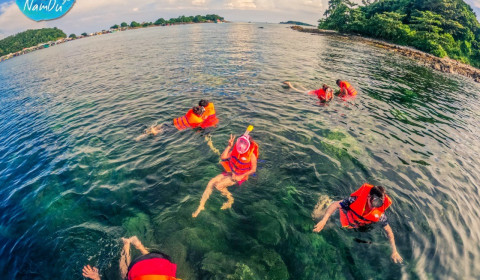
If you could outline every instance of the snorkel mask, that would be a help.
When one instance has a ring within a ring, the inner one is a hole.
[[[375,208],[381,207],[384,203],[384,199],[381,198],[375,195],[371,195],[369,199],[370,199],[371,206]]]
[[[250,146],[250,139],[249,132],[253,130],[253,126],[251,125],[249,125],[247,129],[243,135],[237,139],[235,147],[237,151],[239,154],[243,154],[247,152],[249,150]]]

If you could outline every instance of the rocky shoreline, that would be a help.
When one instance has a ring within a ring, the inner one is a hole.
[[[462,75],[471,78],[476,82],[480,83],[480,70],[472,66],[454,60],[447,57],[441,58],[432,55],[415,49],[410,47],[401,46],[389,43],[379,40],[372,39],[354,35],[343,34],[336,31],[313,28],[306,28],[299,26],[292,26],[291,28],[296,31],[319,34],[325,35],[347,37],[386,49],[391,50],[407,57],[414,59],[428,67],[446,73],[452,73]]]

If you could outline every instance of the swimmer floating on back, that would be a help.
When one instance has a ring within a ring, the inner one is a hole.
[[[236,183],[240,185],[245,181],[248,180],[248,177],[256,172],[258,153],[258,146],[249,135],[249,131],[253,130],[253,126],[249,126],[245,134],[238,138],[234,146],[235,137],[231,135],[228,145],[221,155],[222,164],[225,170],[226,171],[211,179],[206,188],[203,194],[199,205],[197,209],[192,215],[195,219],[204,208],[205,204],[212,192],[214,187],[227,197],[228,201],[224,203],[221,208],[222,210],[230,208],[234,201],[232,194],[226,189]]]
[[[322,103],[331,101],[333,97],[333,89],[328,86],[329,85],[323,84],[321,89],[313,90],[308,90],[301,85],[297,85],[300,89],[298,89],[293,86],[291,82],[285,81],[286,82],[282,82],[290,88],[298,92],[305,93],[312,95],[316,95]]]
[[[218,119],[216,118],[216,114],[213,103],[206,100],[200,100],[199,105],[194,107],[187,112],[184,116],[177,118],[173,119],[173,124],[175,128],[179,130],[183,130],[189,128],[194,128],[198,127],[205,128],[214,126],[218,123]],[[137,141],[141,140],[150,135],[156,135],[163,132],[168,129],[174,127],[170,124],[166,123],[159,125],[154,125],[149,128],[145,130],[144,134],[141,135],[136,138]]]

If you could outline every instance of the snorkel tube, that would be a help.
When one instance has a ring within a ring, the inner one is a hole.
[[[253,129],[254,127],[251,125],[249,125],[243,135],[237,139],[235,147],[239,154],[243,154],[249,150],[250,146],[249,134]]]

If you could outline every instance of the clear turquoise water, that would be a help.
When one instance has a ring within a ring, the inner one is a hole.
[[[87,263],[99,267],[105,279],[117,279],[122,236],[137,235],[147,247],[161,250],[170,255],[178,265],[178,278],[187,279],[472,279],[480,278],[479,189],[480,113],[479,86],[467,78],[435,72],[394,53],[350,40],[295,32],[282,25],[227,24],[201,24],[136,30],[83,39],[24,55],[0,64],[0,272],[3,279],[81,279],[81,267]],[[236,200],[231,210],[219,210],[225,198],[215,191],[198,219],[191,217],[210,178],[222,172],[218,157],[208,148],[202,131],[174,132],[137,142],[133,139],[150,125],[168,121],[182,114],[203,97],[215,102],[220,125],[210,132],[214,145],[223,151],[230,133],[241,134],[249,123],[256,127],[252,134],[261,147],[258,175],[241,186],[230,188]],[[404,265],[395,265],[389,259],[391,249],[381,228],[364,233],[341,229],[335,214],[320,235],[313,233],[312,211],[322,196],[337,200],[346,197],[364,182],[384,185],[395,203],[387,212]],[[349,102],[336,99],[326,106],[321,105],[312,97],[282,89],[280,81],[291,80],[313,89],[324,83],[332,85],[337,78],[349,80],[360,92],[358,98]],[[354,242],[355,237],[373,242],[369,244]]]

